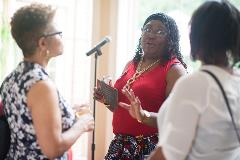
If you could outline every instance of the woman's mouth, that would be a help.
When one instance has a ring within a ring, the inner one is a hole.
[[[152,43],[148,42],[147,44],[146,42],[146,46],[151,47],[152,47],[156,46]]]

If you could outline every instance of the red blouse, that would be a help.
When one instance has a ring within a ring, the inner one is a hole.
[[[131,86],[131,88],[136,96],[140,99],[142,108],[145,110],[152,112],[157,112],[162,104],[166,98],[165,94],[166,92],[166,76],[168,71],[173,64],[178,64],[181,62],[177,58],[173,58],[163,65],[157,66],[151,70],[144,73],[139,77],[135,81]],[[114,134],[125,134],[135,136],[143,135],[147,136],[158,132],[157,128],[150,127],[139,122],[131,117],[127,110],[119,106],[113,114],[113,122],[112,122]],[[137,65],[133,63],[130,63],[126,71],[115,83],[114,87],[118,89],[119,93],[119,97],[118,98],[119,102],[129,103],[128,99],[123,95],[121,90],[125,85],[128,79],[132,77],[136,71]]]
[[[0,102],[0,116],[3,115],[3,105],[1,101]]]

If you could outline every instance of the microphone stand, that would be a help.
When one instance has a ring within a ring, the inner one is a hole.
[[[102,55],[102,53],[100,49],[101,48],[98,48],[95,53],[95,60],[94,75],[94,86],[96,86],[97,72],[97,62],[98,56]],[[95,125],[94,123],[94,128],[92,136],[92,144],[91,148],[92,152],[92,160],[94,160],[95,154],[94,155],[95,149]],[[93,116],[95,122],[96,103],[96,101],[97,100],[93,99]]]

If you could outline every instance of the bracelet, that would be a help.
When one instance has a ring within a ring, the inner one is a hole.
[[[108,108],[110,107],[110,105],[106,103],[103,104]]]
[[[145,120],[149,118],[150,118],[151,115],[150,112],[149,112],[145,110],[143,110],[143,115],[144,113],[142,120],[136,120],[140,123],[143,123],[144,121]]]
[[[111,106],[108,104],[104,105],[108,108]]]
[[[114,111],[112,107],[111,109],[111,105],[109,104],[104,103],[105,107],[106,107],[111,111],[113,112]]]

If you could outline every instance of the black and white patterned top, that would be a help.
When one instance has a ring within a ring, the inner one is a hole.
[[[11,134],[11,143],[9,152],[6,159],[11,159],[17,160],[21,159],[28,160],[43,160],[48,158],[41,152],[40,147],[36,140],[36,136],[35,131],[33,125],[32,117],[29,109],[27,106],[27,94],[32,85],[42,80],[49,80],[49,77],[43,67],[38,64],[25,61],[20,62],[16,69],[5,79],[0,89],[0,93],[3,103],[4,109],[8,122],[10,126]],[[62,121],[62,126],[63,132],[71,127],[75,121],[75,117],[72,110],[57,90],[59,99],[59,106],[61,111]],[[62,157],[56,158],[62,160],[66,158],[66,153]]]

